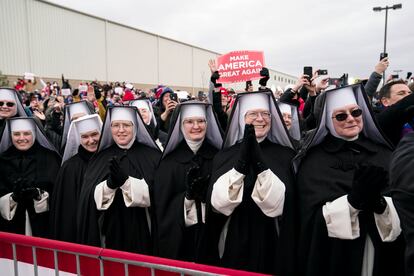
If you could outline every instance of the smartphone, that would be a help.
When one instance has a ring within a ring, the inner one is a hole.
[[[397,74],[393,74],[392,77],[392,79],[399,79],[399,75]]]
[[[380,61],[386,57],[388,57],[388,53],[384,53],[384,52],[380,54]]]
[[[178,97],[176,93],[170,93],[170,100],[177,102],[178,102]]]
[[[320,69],[317,71],[318,75],[318,76],[323,75],[328,75],[328,70],[324,69]]]
[[[310,66],[305,66],[303,70],[303,74],[305,75],[309,75],[308,76],[307,78],[309,82],[313,75],[313,68]]]
[[[407,72],[406,80],[407,79],[409,79],[411,77],[412,73],[413,72]]]

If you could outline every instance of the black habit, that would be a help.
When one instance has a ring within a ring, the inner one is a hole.
[[[298,199],[299,199],[300,235],[298,247],[299,260],[298,267],[300,271],[299,275],[317,276],[326,275],[338,276],[343,275],[361,275],[364,252],[367,234],[369,234],[375,249],[373,275],[403,275],[403,257],[401,253],[401,236],[394,242],[382,242],[375,224],[373,213],[359,212],[359,218],[360,236],[353,240],[347,240],[329,237],[325,220],[321,208],[328,202],[350,193],[357,163],[368,163],[388,170],[391,151],[388,147],[365,138],[361,131],[358,140],[350,142],[327,135],[321,143],[309,149],[301,162],[297,177]]]
[[[273,143],[266,139],[259,144],[262,151],[265,163],[270,169],[284,184],[286,188],[283,215],[273,218],[266,216],[253,200],[251,196],[257,176],[251,166],[249,174],[245,176],[242,202],[235,209],[232,214],[228,217],[215,211],[210,203],[207,212],[207,229],[206,250],[206,261],[215,265],[257,272],[282,275],[293,275],[295,252],[295,216],[293,174],[291,166],[291,161],[295,154],[293,149]],[[219,177],[234,168],[239,156],[240,142],[223,150],[216,155],[213,162],[213,171],[207,199],[211,200],[213,185]],[[228,227],[223,256],[219,259],[218,247],[220,235],[228,218],[230,219]]]
[[[55,239],[70,242],[77,242],[76,235],[76,215],[78,210],[79,200],[79,195],[82,187],[83,179],[87,169],[89,161],[93,154],[84,149],[82,145],[79,145],[78,153],[63,163],[60,169],[55,182],[53,194],[51,198],[50,218],[51,226],[51,237]]]
[[[197,164],[200,168],[200,175],[204,176],[211,175],[212,169],[212,159],[218,150],[205,140],[196,154],[189,148],[185,140],[182,140],[175,150],[174,150],[161,161],[154,182],[154,190],[155,214],[157,225],[157,234],[154,238],[157,254],[162,257],[192,261],[199,261],[199,254],[202,236],[205,224],[201,222],[201,202],[197,200],[196,204],[198,216],[198,223],[192,226],[186,227],[184,219],[184,201],[186,189],[186,175],[188,170]]]
[[[53,185],[60,166],[61,160],[57,153],[43,147],[36,141],[28,151],[17,150],[13,145],[3,153],[0,156],[0,197],[13,192],[14,188],[14,183],[20,178],[25,180],[22,185],[27,188],[32,187],[38,188],[47,192],[51,195],[53,190]],[[0,217],[0,231],[11,232],[19,234],[25,234],[26,210],[28,213],[33,236],[45,237],[49,237],[49,212],[36,213],[34,209],[33,200],[31,199],[24,202],[18,203],[15,215],[12,220],[8,221]]]
[[[121,189],[117,189],[111,206],[106,211],[98,211],[96,205],[94,198],[95,187],[101,182],[109,178],[109,164],[108,160],[115,156],[120,158],[121,166],[129,176],[140,179],[144,178],[149,187],[150,195],[151,193],[153,180],[160,157],[161,152],[135,141],[131,148],[125,150],[120,148],[115,144],[93,156],[90,161],[88,169],[84,177],[84,181],[81,190],[79,206],[82,211],[77,213],[78,235],[78,240],[80,243],[97,246],[102,246],[101,235],[105,237],[104,243],[106,248],[148,254],[152,254],[152,246],[150,229],[148,225],[146,208],[134,207],[126,208]]]

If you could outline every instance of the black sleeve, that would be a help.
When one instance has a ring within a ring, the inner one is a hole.
[[[382,76],[382,75],[379,74],[375,72],[373,72],[370,76],[367,82],[364,87],[365,90],[370,100],[372,99],[375,94],[379,84],[380,84]]]
[[[281,102],[288,103],[297,106],[298,108],[300,104],[298,100],[292,98],[294,97],[296,93],[290,88],[288,88],[282,95],[279,100]]]
[[[228,121],[228,114],[222,109],[221,102],[221,93],[219,92],[212,92],[213,98],[213,109],[217,116],[217,118],[219,122],[222,129],[222,130],[226,130]]]
[[[300,97],[306,102],[306,101],[308,97],[308,90],[304,87],[306,86],[302,86],[299,92]]]
[[[414,93],[404,98],[398,102],[386,108],[380,113],[376,116],[380,127],[384,133],[391,141],[396,146],[401,138],[401,134],[403,126],[407,123],[409,119],[406,114],[406,109],[411,106],[414,106]]]

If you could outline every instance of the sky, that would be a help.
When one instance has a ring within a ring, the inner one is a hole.
[[[47,1],[133,27],[206,49],[223,54],[236,50],[264,50],[266,67],[296,76],[303,74],[303,66],[311,66],[315,69],[328,69],[330,77],[338,77],[347,72],[351,78],[366,78],[373,71],[384,45],[385,11],[374,12],[372,8],[376,6],[383,7],[401,3],[402,9],[388,11],[387,51],[390,59],[390,65],[387,72],[394,74],[401,70],[400,75],[405,76],[408,71],[414,72],[414,31],[412,17],[414,13],[414,1],[410,0],[383,1],[363,0],[290,0],[286,1],[274,0],[203,0],[153,0],[149,1],[137,0],[47,0]]]

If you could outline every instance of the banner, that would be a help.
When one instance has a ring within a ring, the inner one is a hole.
[[[264,56],[263,51],[249,51],[245,50],[243,51],[236,51],[230,52],[217,58],[217,67],[220,74],[220,77],[217,82],[220,83],[225,83],[244,82],[249,80],[260,79],[260,70],[265,66],[264,61]]]

